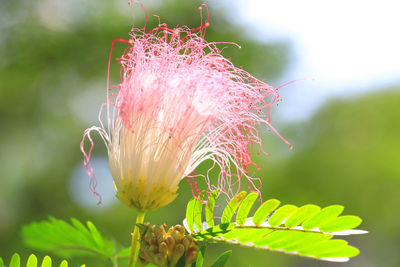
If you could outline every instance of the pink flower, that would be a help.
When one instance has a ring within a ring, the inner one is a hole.
[[[261,127],[266,127],[276,132],[270,123],[269,110],[278,96],[274,88],[255,78],[245,71],[236,67],[228,60],[222,56],[217,43],[209,43],[203,40],[208,21],[193,31],[186,27],[171,29],[163,24],[147,33],[141,29],[132,29],[130,40],[118,40],[129,44],[119,61],[121,68],[121,82],[107,96],[108,127],[93,127],[86,130],[81,145],[85,158],[84,162],[90,176],[94,178],[89,162],[93,143],[89,133],[94,130],[100,133],[108,149],[109,163],[118,198],[127,205],[143,211],[156,209],[169,203],[175,198],[179,182],[186,177],[196,178],[202,177],[208,185],[207,192],[218,189],[230,198],[240,191],[240,182],[243,178],[247,179],[250,190],[257,190],[260,185],[259,179],[249,176],[248,167],[254,163],[251,159],[251,151],[254,144],[262,151],[259,133]],[[194,171],[203,161],[211,161],[220,172],[217,178],[210,175],[195,175]],[[92,146],[87,154],[84,149],[84,141],[87,136]]]

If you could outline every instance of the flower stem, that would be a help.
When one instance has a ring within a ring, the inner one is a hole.
[[[146,212],[142,211],[139,211],[138,216],[137,214],[134,230],[132,234],[132,238],[130,250],[129,261],[128,267],[135,267],[138,257],[137,253],[139,241],[139,228],[136,224],[141,223],[143,223]]]

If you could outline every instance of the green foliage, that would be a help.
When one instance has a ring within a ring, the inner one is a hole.
[[[217,196],[218,196],[218,190],[216,190],[212,192],[208,198],[208,200],[205,209],[206,221],[209,227],[210,225],[210,227],[214,226],[214,222],[213,215],[214,208]]]
[[[258,194],[253,192],[252,192],[244,199],[240,206],[236,216],[236,220],[239,225],[243,225],[244,224],[250,210],[255,201],[258,197]]]
[[[197,200],[196,199],[192,199],[188,202],[186,212],[186,217],[188,221],[189,229],[190,232],[193,232],[194,230],[194,208]]]
[[[52,267],[52,261],[50,257],[49,256],[45,256],[42,261],[41,265],[38,265],[38,261],[37,257],[33,254],[31,254],[28,259],[26,265],[26,267]],[[14,253],[12,257],[10,262],[9,267],[19,267],[21,266],[21,262],[20,257],[18,253]],[[68,262],[64,259],[60,264],[59,266],[62,267],[68,267]],[[1,257],[0,258],[0,265],[1,267],[5,266],[3,261]],[[85,265],[81,265],[80,267],[85,267]]]
[[[196,262],[192,264],[192,267],[202,267],[203,265],[204,258],[205,254],[206,246],[202,246],[199,251],[198,256]]]
[[[22,230],[23,241],[30,247],[44,251],[50,251],[58,255],[66,257],[77,255],[84,255],[101,256],[113,262],[115,262],[117,258],[122,258],[127,253],[125,249],[117,253],[115,244],[102,236],[95,226],[89,220],[84,227],[84,225],[73,217],[70,224],[64,221],[49,217],[49,221],[35,222],[24,226]]]
[[[232,251],[230,250],[221,254],[211,266],[212,267],[224,267],[229,258],[232,253]],[[202,267],[203,265],[204,258],[205,254],[206,246],[202,246],[199,251],[197,259],[191,266],[192,267]]]
[[[231,219],[235,212],[238,207],[245,197],[247,193],[244,191],[242,191],[230,201],[225,209],[224,209],[221,220],[221,223],[227,223],[231,221]]]
[[[262,204],[257,210],[254,215],[253,220],[254,224],[258,226],[259,225],[266,219],[268,215],[280,205],[280,201],[279,201],[275,199],[270,199]]]
[[[230,250],[228,251],[227,251],[221,254],[217,259],[211,266],[212,267],[221,267],[225,266],[225,265],[229,258],[232,253],[232,251]]]
[[[284,205],[278,209],[280,202],[275,199],[268,200],[259,207],[252,218],[247,216],[253,204],[257,198],[257,194],[250,193],[245,199],[246,193],[242,192],[229,202],[222,214],[221,224],[214,225],[214,220],[209,219],[203,223],[203,227],[208,226],[206,230],[194,226],[194,216],[193,212],[186,213],[188,217],[183,221],[185,226],[195,239],[206,241],[232,243],[269,250],[329,261],[346,261],[355,256],[359,253],[358,249],[349,245],[345,240],[331,238],[337,235],[363,234],[367,232],[360,230],[352,230],[363,221],[357,216],[339,216],[343,210],[342,206],[334,205],[322,209],[318,206],[310,204],[299,207],[292,205]],[[205,213],[213,214],[213,208],[217,194],[213,192],[208,198]],[[191,200],[188,205],[188,211],[192,210],[195,201]],[[233,215],[238,208],[236,223],[232,221]],[[201,211],[197,207],[196,216],[200,216]],[[208,222],[212,223],[210,228]]]
[[[194,208],[194,220],[196,228],[200,231],[202,230],[202,216],[201,218],[202,212],[202,203],[201,201],[203,197],[200,195],[198,200],[196,202]]]

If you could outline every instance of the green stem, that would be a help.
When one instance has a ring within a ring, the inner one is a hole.
[[[132,234],[132,238],[130,250],[129,261],[128,267],[135,267],[138,257],[137,253],[139,241],[139,228],[136,224],[141,223],[139,224],[143,223],[146,212],[140,210],[137,216],[135,225],[134,230]]]

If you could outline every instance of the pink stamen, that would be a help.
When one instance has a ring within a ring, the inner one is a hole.
[[[241,68],[237,68],[227,59],[221,55],[222,50],[218,46],[227,44],[241,47],[236,44],[228,42],[208,42],[204,40],[205,31],[209,24],[209,9],[204,3],[200,8],[201,25],[193,30],[186,27],[170,29],[166,24],[162,24],[146,33],[147,13],[144,27],[140,29],[132,28],[129,40],[116,38],[112,41],[107,71],[107,130],[101,121],[101,107],[99,117],[101,127],[92,127],[85,131],[81,145],[85,167],[91,179],[91,190],[96,194],[94,174],[89,162],[94,144],[90,135],[91,130],[99,132],[105,143],[116,167],[120,167],[120,175],[127,177],[135,176],[137,172],[147,173],[155,168],[152,164],[159,164],[159,168],[165,168],[165,177],[170,171],[173,175],[164,179],[171,179],[170,184],[178,183],[184,177],[191,185],[193,196],[198,199],[201,191],[195,178],[202,177],[207,185],[207,194],[216,189],[230,199],[240,192],[242,179],[247,179],[247,186],[251,192],[259,192],[261,180],[248,175],[250,165],[260,168],[251,158],[253,148],[257,153],[264,152],[259,132],[263,126],[271,130],[288,145],[292,147],[271,124],[270,110],[279,100],[278,90],[255,78]],[[121,81],[119,85],[110,87],[109,81],[112,55],[115,42],[128,44],[119,60]],[[211,159],[212,165],[205,175],[195,175],[194,170],[203,162]],[[220,171],[213,186],[210,178],[212,169]],[[90,143],[89,152],[85,152],[84,141],[87,137]],[[203,24],[203,8],[205,8],[207,16]],[[278,88],[291,84],[293,81]]]

